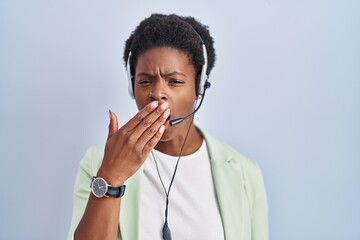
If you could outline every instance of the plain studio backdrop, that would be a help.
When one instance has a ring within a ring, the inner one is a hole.
[[[210,26],[217,52],[217,63],[210,77],[212,85],[197,116],[195,122],[208,132],[260,164],[267,188],[270,213],[270,237],[274,240],[337,239],[360,240],[360,1],[316,0],[294,1],[277,0],[229,1],[153,1],[87,0],[45,1],[0,0],[0,148],[1,156],[0,239],[62,240],[66,238],[72,216],[73,187],[79,162],[90,145],[104,144],[107,134],[108,108],[117,113],[121,124],[125,123],[137,112],[135,103],[127,94],[127,81],[122,59],[124,42],[139,22],[152,13],[174,13],[193,16]]]

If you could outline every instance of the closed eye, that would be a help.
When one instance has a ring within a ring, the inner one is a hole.
[[[146,85],[151,83],[151,80],[145,79],[143,80],[139,80],[138,83],[140,85]]]
[[[170,79],[169,82],[169,84],[174,85],[183,85],[185,82],[181,80],[175,79]]]

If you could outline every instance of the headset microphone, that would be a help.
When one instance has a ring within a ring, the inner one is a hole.
[[[206,80],[204,86],[203,94],[201,95],[201,99],[199,104],[193,112],[186,116],[181,118],[179,118],[169,121],[170,126],[174,126],[181,123],[185,120],[192,116],[198,111],[201,106],[205,96],[206,89],[210,88],[211,87],[211,83]]]

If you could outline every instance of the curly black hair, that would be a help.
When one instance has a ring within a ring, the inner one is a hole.
[[[130,64],[130,72],[133,77],[135,74],[135,68],[139,56],[143,53],[155,47],[171,47],[179,50],[185,53],[189,57],[189,61],[194,65],[197,74],[196,85],[196,93],[198,93],[199,78],[204,61],[203,54],[202,43],[204,43],[206,47],[208,59],[208,66],[206,72],[208,76],[215,64],[215,56],[214,41],[209,32],[208,27],[204,25],[192,17],[185,17],[174,14],[167,15],[161,14],[153,14],[149,17],[144,19],[131,34],[125,43],[123,58],[123,60],[126,67],[129,54],[131,51]],[[132,80],[132,84],[134,88],[134,83]]]

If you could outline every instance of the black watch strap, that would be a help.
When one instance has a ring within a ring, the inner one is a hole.
[[[106,194],[106,195],[110,197],[117,198],[122,197],[124,195],[126,186],[124,185],[119,187],[114,187],[108,186],[108,190]]]

